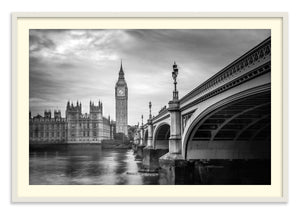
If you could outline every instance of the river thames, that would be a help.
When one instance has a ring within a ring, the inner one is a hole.
[[[141,161],[136,160],[132,150],[122,149],[101,149],[101,146],[93,145],[62,145],[60,146],[55,146],[38,149],[30,150],[30,158],[29,162],[30,168],[30,173],[29,181],[30,185],[143,185],[152,185],[159,184],[159,178],[158,174],[140,173],[138,171],[141,165]]]

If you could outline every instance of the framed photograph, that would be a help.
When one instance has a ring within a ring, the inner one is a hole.
[[[287,13],[12,13],[12,202],[287,202],[287,127]]]

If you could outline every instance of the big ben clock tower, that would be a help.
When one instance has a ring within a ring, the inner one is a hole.
[[[125,80],[124,73],[122,66],[122,60],[121,62],[121,66],[120,68],[118,80],[115,87],[115,91],[116,109],[116,133],[124,133],[127,137],[128,135],[128,89],[127,84]]]

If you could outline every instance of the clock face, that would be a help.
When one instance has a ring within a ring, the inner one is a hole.
[[[120,88],[117,90],[117,94],[120,96],[124,96],[125,95],[125,91],[124,88]]]

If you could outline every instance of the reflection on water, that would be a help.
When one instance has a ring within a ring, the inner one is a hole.
[[[145,185],[158,184],[158,174],[144,174],[138,173],[139,166],[141,165],[141,162],[135,160],[132,150],[109,150],[103,149],[99,146],[91,145],[69,145],[67,146],[57,146],[54,148],[46,148],[30,151],[30,185],[111,185],[122,185],[127,184],[131,185],[147,184]]]

